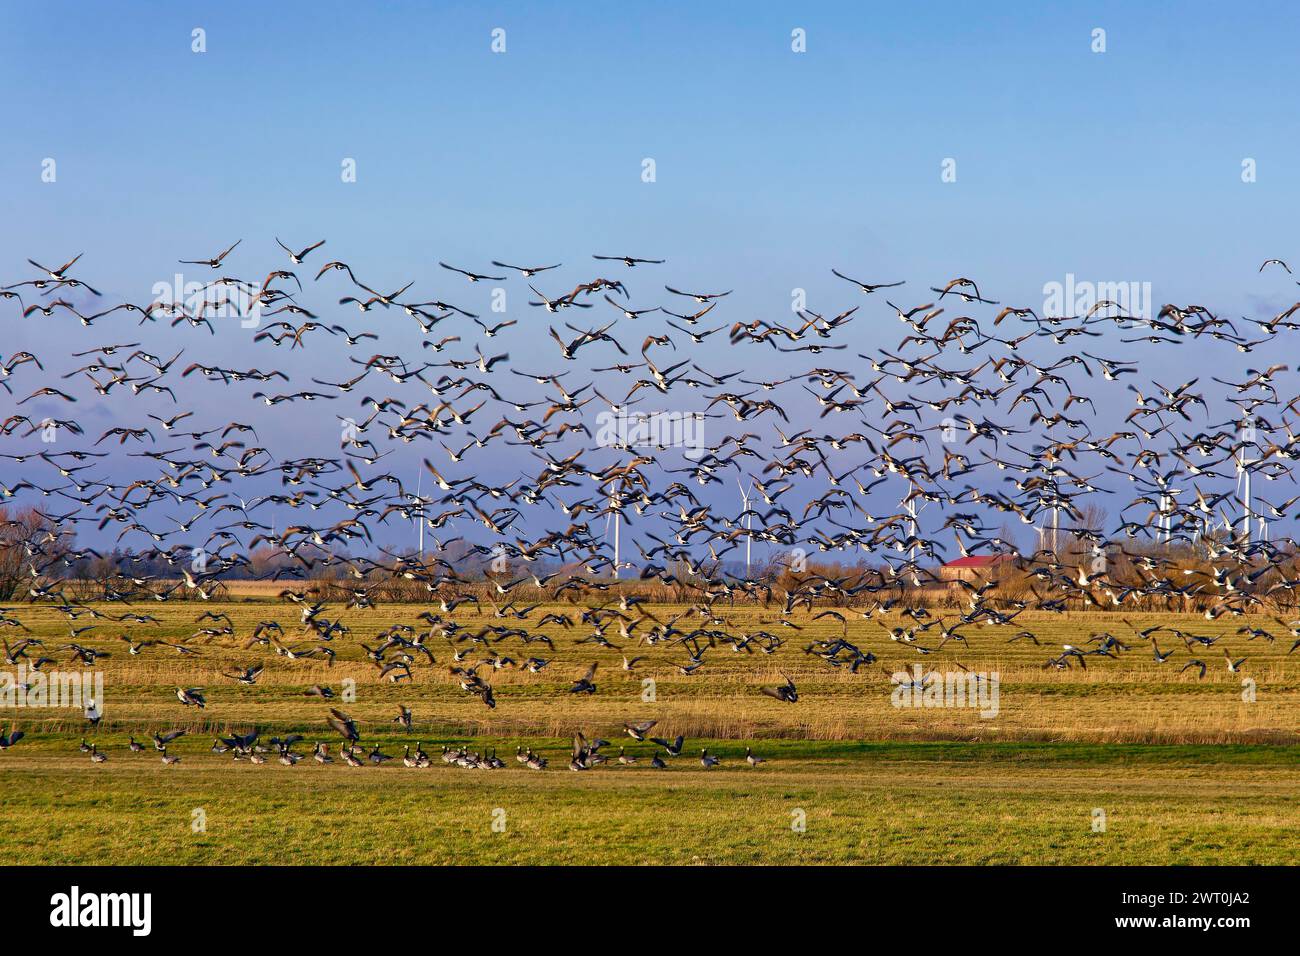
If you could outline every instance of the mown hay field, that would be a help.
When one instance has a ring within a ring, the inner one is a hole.
[[[29,862],[339,863],[466,862],[1251,863],[1292,863],[1300,819],[1300,657],[1287,654],[1295,638],[1267,617],[1207,620],[1189,615],[1125,614],[1134,627],[1165,626],[1219,641],[1191,651],[1167,630],[1155,635],[1165,663],[1119,614],[1023,614],[1012,627],[967,628],[968,640],[925,655],[889,637],[899,619],[840,621],[797,611],[783,628],[778,610],[738,604],[711,626],[735,634],[765,630],[786,639],[773,653],[735,651],[723,641],[704,651],[704,667],[684,676],[685,647],[624,641],[610,628],[611,648],[585,643],[590,625],[532,627],[547,610],[579,618],[570,604],[536,609],[525,622],[459,608],[452,616],[469,635],[490,624],[516,625],[554,640],[494,642],[493,653],[550,660],[540,673],[480,667],[495,689],[495,709],[463,691],[448,668],[459,651],[463,666],[490,654],[475,642],[429,641],[437,664],[416,661],[411,681],[384,682],[363,648],[394,623],[426,630],[419,604],[321,612],[351,629],[330,642],[336,660],[291,660],[264,646],[244,647],[258,621],[279,620],[287,647],[305,648],[292,605],[249,596],[218,602],[170,602],[131,608],[158,618],[156,626],[78,618],[97,627],[70,639],[68,619],[52,608],[28,605],[11,611],[43,641],[50,669],[87,671],[59,647],[69,641],[110,654],[95,663],[103,679],[102,720],[92,729],[77,708],[4,707],[0,719],[28,735],[0,756],[2,841],[12,858]],[[249,764],[209,750],[217,733],[303,734],[302,753],[320,739],[336,754],[339,737],[324,724],[331,705],[356,719],[363,746],[397,757],[418,740],[435,759],[429,769],[405,768],[397,758],[379,766]],[[915,665],[944,676],[963,668],[998,683],[995,715],[971,706],[898,706],[889,674]],[[1043,662],[1106,631],[1132,647],[1114,659],[1091,655],[1086,669],[1044,669]],[[812,641],[842,635],[880,660],[853,673],[804,652]],[[688,738],[682,754],[657,771],[648,762],[659,747],[624,735],[623,722],[654,719],[656,736]],[[577,774],[566,768],[573,733],[608,739],[609,763]],[[499,751],[504,769],[471,771],[437,760],[443,746]],[[177,728],[187,732],[168,748],[181,763],[164,767],[154,748],[132,754],[125,741]],[[786,675],[797,684],[800,701],[790,705],[759,693]],[[202,612],[229,615],[234,635],[203,636]],[[516,747],[530,747],[551,761],[540,773],[514,762]],[[570,683],[596,661],[595,694],[571,694]],[[120,636],[181,644],[195,655],[155,644],[132,656]],[[176,687],[203,688],[206,709],[182,707]],[[222,676],[255,664],[266,668],[252,687]],[[110,757],[96,765],[77,746],[84,738]],[[413,709],[411,733],[392,722],[400,704]],[[340,696],[328,701],[303,694],[312,685],[328,686]],[[1181,669],[1194,655],[1208,665],[1204,679]],[[646,609],[662,621],[685,609],[657,604]],[[1275,640],[1236,632],[1245,623],[1268,630]],[[698,757],[706,746],[723,764],[706,770]],[[756,768],[743,762],[746,746],[767,760]],[[625,767],[614,760],[621,746],[639,762]],[[1246,662],[1229,673],[1222,650]],[[117,616],[122,605],[96,604],[96,611]],[[1041,643],[1007,639],[1026,629]],[[643,657],[626,672],[623,658]]]

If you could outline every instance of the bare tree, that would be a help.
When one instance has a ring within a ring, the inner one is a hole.
[[[68,545],[52,522],[44,515],[32,508],[26,508],[11,515],[7,508],[0,507],[0,600],[11,600],[18,596],[32,577],[32,566],[42,567],[65,553]],[[33,553],[41,555],[34,563]]]

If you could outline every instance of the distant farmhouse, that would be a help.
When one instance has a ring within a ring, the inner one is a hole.
[[[965,581],[972,584],[981,584],[991,579],[996,569],[1001,565],[1015,560],[1019,556],[1014,553],[1003,552],[994,554],[979,554],[966,556],[942,565],[938,570],[938,578],[952,588],[959,581]]]

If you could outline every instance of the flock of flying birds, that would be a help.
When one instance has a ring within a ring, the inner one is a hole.
[[[1220,652],[1230,673],[1247,666],[1222,636],[1127,624],[1123,610],[1197,608],[1208,620],[1265,611],[1271,624],[1242,623],[1237,641],[1300,639],[1300,623],[1284,620],[1300,582],[1293,541],[1272,529],[1294,518],[1298,499],[1250,493],[1250,478],[1294,490],[1289,464],[1300,451],[1283,364],[1169,386],[1142,376],[1141,364],[1204,363],[1215,348],[1270,355],[1300,323],[1300,301],[1261,317],[1228,319],[1203,306],[1167,304],[1148,316],[1102,300],[1073,316],[1002,304],[964,276],[908,296],[904,281],[871,282],[831,269],[844,301],[822,312],[801,308],[789,319],[728,313],[731,290],[694,291],[661,281],[665,259],[596,255],[580,276],[558,282],[560,263],[528,266],[494,260],[484,273],[439,262],[434,283],[528,290],[515,319],[485,318],[493,306],[467,293],[416,294],[416,279],[390,291],[312,244],[296,249],[276,239],[280,261],[259,281],[249,281],[240,241],[211,257],[178,260],[215,275],[187,300],[113,303],[81,278],[79,257],[0,287],[8,342],[61,343],[0,354],[0,385],[13,409],[3,419],[0,540],[22,547],[24,603],[0,609],[3,631],[28,633],[24,608],[41,604],[66,616],[71,640],[57,649],[32,636],[3,641],[4,664],[42,668],[62,653],[86,668],[112,653],[89,640],[111,626],[133,656],[161,646],[191,657],[194,646],[132,636],[160,622],[140,608],[148,602],[210,597],[226,579],[256,576],[253,553],[269,547],[278,559],[262,576],[282,582],[296,621],[263,620],[243,644],[246,652],[333,664],[339,642],[356,640],[383,680],[403,682],[418,668],[445,666],[464,692],[495,709],[491,673],[507,667],[536,675],[553,662],[557,636],[622,652],[629,673],[659,644],[681,676],[702,674],[719,648],[772,655],[811,621],[835,620],[840,636],[813,640],[803,649],[826,666],[871,675],[879,658],[849,621],[879,619],[881,646],[901,655],[937,655],[980,630],[1041,644],[1017,619],[1025,612],[1113,608],[1132,635],[1103,633],[1047,653],[1044,667],[1067,670],[1142,652],[1202,679]],[[375,609],[381,587],[397,580],[427,589],[430,609],[367,640],[327,611],[311,583],[326,574],[347,592],[346,611]],[[936,564],[954,556],[1002,553],[1028,586],[1018,597],[1002,593],[996,580],[957,583],[962,601],[951,617],[931,610]],[[642,422],[673,413],[706,436],[693,452],[652,431],[601,438],[595,412]],[[262,741],[257,732],[219,737],[212,749],[252,762],[298,762],[298,733]],[[114,541],[114,566],[94,604],[71,595],[71,578],[107,551],[77,544],[78,527]],[[356,721],[333,707],[324,718],[349,766],[396,759],[362,743]],[[738,598],[780,609],[771,630],[744,630],[728,617]],[[676,616],[654,614],[637,581],[659,581],[690,597]],[[683,754],[684,740],[648,737],[654,721],[632,720],[622,730],[657,747],[650,764]],[[577,735],[568,765],[577,771],[605,763],[607,741]],[[442,748],[446,763],[488,770],[505,764],[493,751]],[[472,630],[455,618],[485,584],[494,624]],[[228,616],[206,612],[193,639],[241,639]],[[235,338],[256,360],[227,368],[211,352]],[[1037,529],[1035,548],[1021,555],[1006,526]],[[570,694],[597,692],[595,663],[573,678]],[[774,702],[798,703],[794,680],[761,689]],[[266,666],[260,659],[223,677],[252,686]],[[327,422],[330,447],[299,450],[319,422]],[[180,706],[205,708],[205,689],[179,687]],[[1271,258],[1259,270],[1292,286],[1288,264]],[[174,731],[152,739],[164,762],[173,763]],[[409,767],[432,763],[419,741],[400,758]],[[897,346],[869,349],[885,337],[897,321],[904,332]],[[532,585],[545,599],[525,605],[511,592]],[[611,542],[625,525],[638,561]],[[543,770],[547,758],[520,749],[520,764]],[[756,570],[747,556],[755,544],[773,557]],[[316,743],[313,759],[333,763],[328,743]],[[1065,519],[1069,548],[1048,534]],[[409,707],[392,720],[411,731]],[[12,727],[0,751],[24,736]],[[137,340],[170,338],[166,350]],[[108,755],[83,741],[94,762]],[[564,600],[573,614],[544,609]]]

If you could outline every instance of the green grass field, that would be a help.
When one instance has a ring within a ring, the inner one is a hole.
[[[1015,629],[972,630],[969,644],[923,657],[897,644],[874,622],[850,622],[849,637],[881,661],[853,676],[802,652],[809,639],[841,632],[840,623],[796,614],[787,644],[771,656],[715,647],[693,676],[676,672],[684,652],[662,645],[614,650],[576,644],[590,628],[546,628],[557,648],[506,641],[495,649],[519,660],[535,653],[555,660],[536,676],[510,669],[489,673],[499,705],[492,711],[461,690],[447,670],[453,648],[438,639],[435,666],[418,665],[412,682],[384,683],[359,646],[392,622],[414,623],[422,607],[402,604],[342,614],[352,633],[336,640],[337,662],[291,660],[243,644],[257,620],[280,619],[294,644],[295,609],[265,599],[151,606],[161,625],[131,628],[131,637],[170,639],[200,652],[190,657],[157,645],[132,658],[118,639],[123,625],[104,621],[76,641],[103,651],[104,718],[92,734],[76,709],[0,710],[0,721],[23,729],[28,737],[0,755],[0,844],[11,861],[29,863],[1131,863],[1292,863],[1300,811],[1300,675],[1288,636],[1265,618],[1249,620],[1278,633],[1274,643],[1234,633],[1241,622],[1168,615],[1131,615],[1140,627],[1156,621],[1222,640],[1200,654],[1210,667],[1204,680],[1178,670],[1190,656],[1180,641],[1157,638],[1175,657],[1160,665],[1117,615],[1025,616],[1043,646],[1006,640]],[[435,757],[433,767],[316,765],[236,762],[209,749],[217,732],[304,733],[304,753],[319,739],[336,754],[339,738],[323,722],[330,703],[302,694],[312,683],[341,688],[355,680],[355,700],[331,702],[357,719],[363,743],[396,757],[417,740]],[[961,665],[1000,676],[999,714],[986,720],[971,708],[902,709],[892,706],[887,674],[916,660],[941,673]],[[1094,658],[1086,671],[1043,670],[1043,660],[1103,630],[1135,645],[1118,660]],[[656,719],[655,735],[687,735],[685,752],[660,771],[647,765],[657,747],[622,734],[624,720]],[[66,671],[67,622],[50,608],[23,607],[17,612]],[[578,774],[566,768],[572,733],[610,739],[610,763]],[[442,745],[499,749],[505,769],[472,771],[437,760]],[[182,762],[164,767],[154,749],[131,754],[125,740],[171,729],[188,731],[169,748]],[[235,637],[193,638],[202,610],[229,612]],[[773,627],[775,612],[739,607],[727,614],[730,631]],[[779,671],[795,678],[801,700],[792,706],[758,694],[759,685],[780,683]],[[568,684],[590,662],[599,660],[595,695],[569,695]],[[256,662],[267,666],[258,684],[246,688],[220,674]],[[513,760],[516,746],[531,747],[551,760],[546,771],[527,770]],[[180,686],[205,688],[207,709],[183,708],[173,693]],[[390,721],[400,702],[412,707],[416,727],[408,736]],[[1220,647],[1248,660],[1241,675],[1226,672]],[[77,747],[84,737],[110,757],[95,765]],[[698,759],[701,746],[722,757],[722,766],[705,770]],[[620,668],[624,652],[646,657],[630,674]],[[641,759],[632,767],[614,762],[620,745]],[[746,745],[768,761],[755,769],[742,761]],[[488,619],[457,613],[470,630]],[[1254,701],[1244,699],[1243,678],[1254,680]],[[643,700],[647,676],[655,681],[654,701]]]
[[[739,762],[740,749],[717,742],[724,766],[707,772],[687,756],[660,772],[641,765],[588,771],[463,770],[438,763],[428,770],[382,767],[239,765],[213,755],[164,768],[154,755],[118,755],[100,767],[66,755],[65,741],[50,738],[4,758],[5,799],[0,817],[8,859],[29,863],[343,864],[452,863],[838,863],[1283,864],[1293,862],[1300,809],[1300,748],[1062,744],[788,743],[768,745],[770,763],[755,769]],[[531,740],[535,747],[564,749],[565,740]],[[1094,809],[1105,812],[1105,831],[1094,832]],[[194,832],[196,810],[204,813],[206,829]]]

